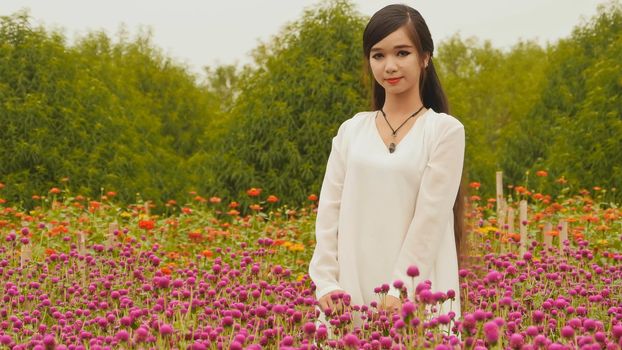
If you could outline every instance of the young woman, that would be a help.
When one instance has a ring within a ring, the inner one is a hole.
[[[342,124],[334,138],[320,195],[316,225],[316,246],[308,271],[316,287],[316,295],[322,310],[336,307],[330,295],[337,293],[348,293],[354,305],[370,304],[374,300],[385,309],[396,310],[401,306],[400,293],[393,286],[394,280],[401,280],[408,289],[409,298],[413,299],[413,287],[425,280],[431,280],[432,291],[446,292],[451,289],[457,293],[450,310],[460,315],[458,264],[457,251],[462,231],[461,202],[458,195],[461,182],[465,143],[464,126],[448,113],[447,102],[433,65],[433,42],[426,24],[419,12],[405,5],[389,5],[372,16],[363,34],[364,54],[373,77],[373,111],[360,112]],[[373,289],[384,284],[391,286],[386,298],[380,299]],[[412,284],[406,270],[414,264],[420,273]],[[442,308],[445,313],[449,311],[447,301]]]

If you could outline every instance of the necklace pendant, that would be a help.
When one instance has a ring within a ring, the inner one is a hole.
[[[389,152],[392,153],[395,151],[396,147],[395,143],[391,142],[393,143],[390,143],[389,148]]]

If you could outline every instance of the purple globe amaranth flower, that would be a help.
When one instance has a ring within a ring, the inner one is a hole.
[[[393,283],[393,287],[397,289],[402,289],[402,288],[404,285],[403,281],[399,280],[395,280]]]
[[[125,330],[121,330],[117,332],[114,337],[116,341],[123,342],[128,341],[130,337],[130,334]]]
[[[483,329],[486,341],[490,344],[496,344],[499,339],[499,328],[497,324],[493,321],[490,321],[485,323]]]
[[[303,325],[303,329],[304,333],[310,336],[316,333],[316,327],[315,323],[311,322],[308,322]]]
[[[565,338],[573,338],[575,333],[574,334],[574,329],[570,326],[563,326],[561,330],[561,335]]]
[[[171,325],[167,324],[163,324],[159,326],[159,331],[161,335],[169,335],[173,333],[173,328]]]
[[[515,333],[510,336],[510,338],[509,343],[512,348],[519,349],[523,346],[524,342],[524,339],[522,335],[518,333]]]
[[[407,268],[407,275],[412,278],[417,277],[421,274],[420,273],[418,267],[414,265],[412,265]]]
[[[414,304],[412,302],[408,301],[407,301],[403,303],[402,308],[402,316],[405,318],[413,314],[416,308]]]
[[[343,338],[343,339],[345,346],[350,347],[356,348],[358,347],[360,342],[357,336],[351,333],[347,333]]]

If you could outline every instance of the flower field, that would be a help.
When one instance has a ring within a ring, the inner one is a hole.
[[[328,315],[332,330],[316,323],[318,313],[313,286],[305,272],[314,247],[314,221],[317,196],[310,194],[306,207],[292,208],[280,205],[277,195],[266,195],[256,188],[247,191],[249,206],[191,194],[183,204],[171,200],[162,208],[155,208],[147,202],[125,207],[115,204],[113,191],[93,201],[57,188],[34,198],[41,204],[32,211],[24,211],[1,198],[4,185],[0,183],[0,346],[13,349],[410,349],[622,349],[622,210],[606,200],[607,191],[596,187],[573,195],[564,190],[554,197],[522,187],[511,187],[504,210],[519,212],[522,199],[528,204],[526,218],[499,213],[497,200],[478,197],[479,183],[471,183],[467,220],[469,249],[461,270],[461,291],[432,292],[430,284],[419,283],[415,300],[405,300],[401,312],[390,314],[371,305],[350,305],[348,295],[340,296],[346,308]],[[435,312],[435,305],[452,297],[461,292],[463,317]],[[520,230],[530,238],[521,250]],[[377,286],[380,293],[389,286]]]

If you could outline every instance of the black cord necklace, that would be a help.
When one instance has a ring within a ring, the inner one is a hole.
[[[419,109],[408,117],[397,129],[393,129],[393,128],[389,122],[385,113],[383,109],[380,110],[384,118],[384,119],[391,130],[393,139],[395,139],[398,131],[399,130],[412,118],[416,116],[424,107],[423,104]],[[395,142],[391,142],[389,145],[389,152],[392,153],[396,150],[396,146]]]

